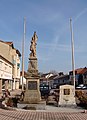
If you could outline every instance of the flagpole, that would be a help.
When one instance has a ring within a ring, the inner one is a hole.
[[[26,30],[25,32],[26,26],[26,18],[24,16],[24,31],[23,35],[22,48],[22,90],[24,90],[24,81],[23,83],[24,75],[24,50],[25,40],[25,36]]]
[[[72,53],[72,67],[73,75],[73,79],[74,91],[74,96],[75,94],[75,67],[74,54],[74,41],[73,36],[72,23],[72,19],[70,17],[70,25],[71,37],[71,41]]]

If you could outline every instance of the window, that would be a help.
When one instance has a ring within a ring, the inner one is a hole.
[[[20,63],[17,63],[17,67],[19,70],[20,66]]]

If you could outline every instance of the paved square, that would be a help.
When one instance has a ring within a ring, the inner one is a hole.
[[[0,120],[87,120],[87,113],[75,112],[71,113],[73,112],[69,113],[65,112],[47,112],[41,111],[43,112],[39,111],[30,111],[24,110],[26,111],[17,110],[19,111],[6,110],[0,109]]]

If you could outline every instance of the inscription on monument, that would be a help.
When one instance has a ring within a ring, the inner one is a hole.
[[[28,90],[37,90],[37,81],[28,81]]]
[[[64,89],[64,95],[70,95],[70,89]]]

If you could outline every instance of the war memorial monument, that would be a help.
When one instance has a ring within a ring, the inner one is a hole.
[[[39,87],[39,82],[38,67],[37,62],[36,49],[37,41],[38,37],[37,36],[35,31],[31,41],[30,50],[31,51],[30,54],[29,59],[29,63],[27,72],[26,83],[26,89],[24,97],[24,103],[31,104],[36,104],[40,102],[41,101],[41,97]]]

